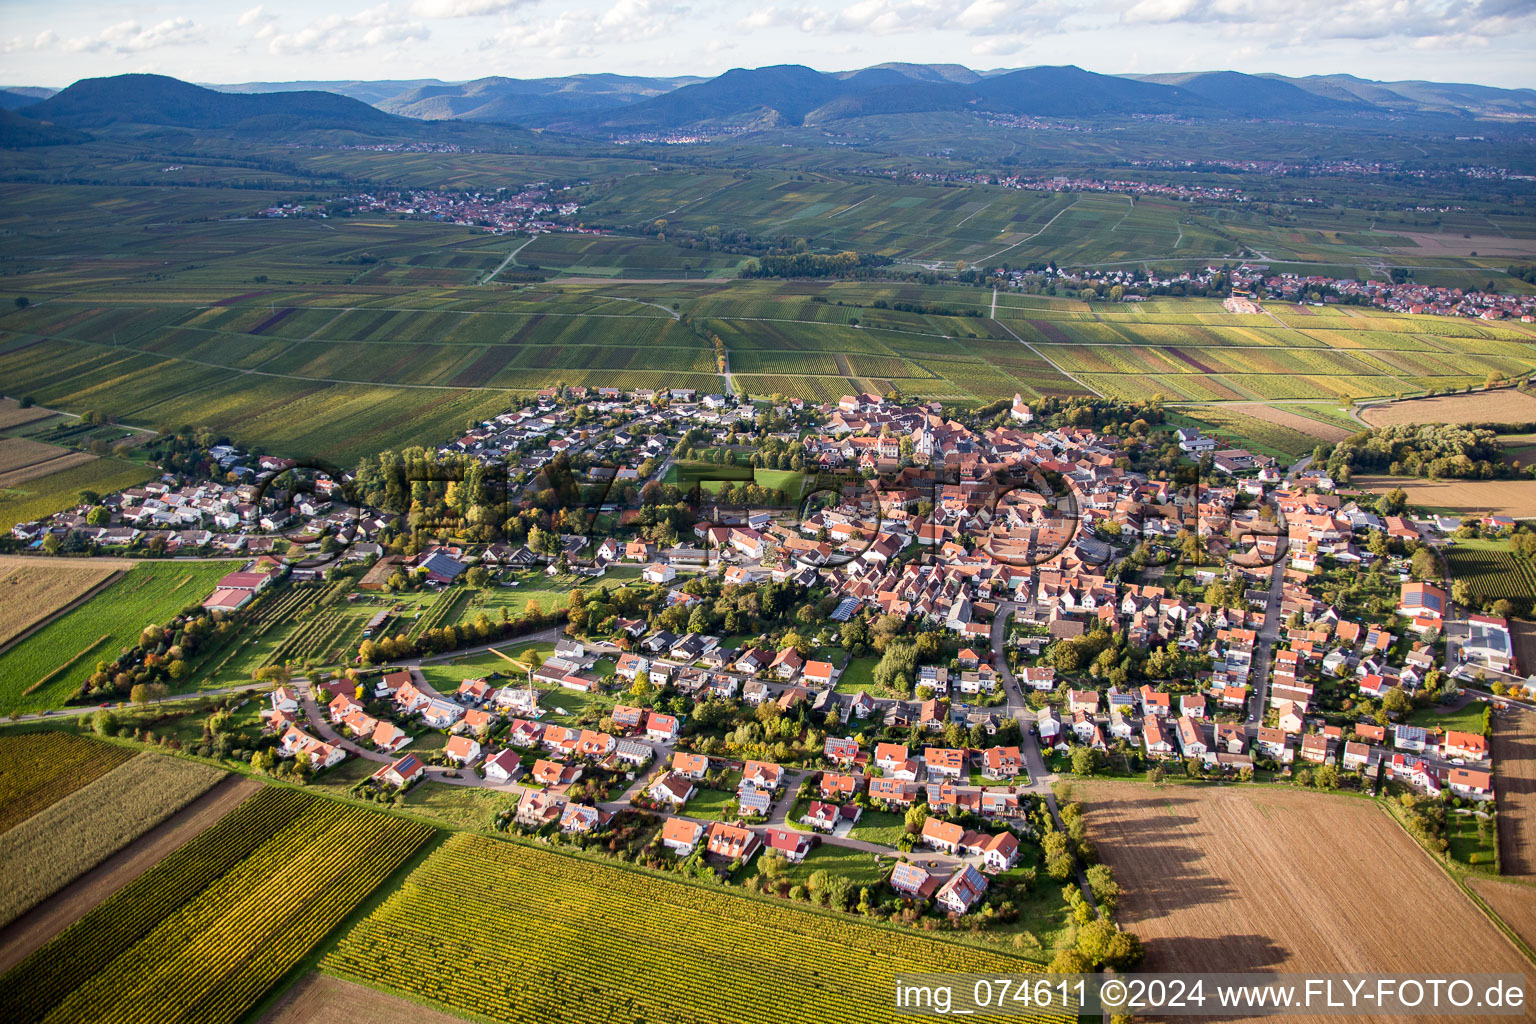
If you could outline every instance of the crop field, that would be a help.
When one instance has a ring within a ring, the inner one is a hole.
[[[1318,444],[1320,438],[1287,425],[1274,423],[1253,414],[1255,410],[1270,408],[1250,405],[1234,406],[1207,405],[1189,408],[1183,415],[1207,434],[1218,439],[1222,446],[1241,447],[1289,461],[1309,452]]]
[[[135,486],[150,478],[153,474],[149,467],[112,458],[97,458],[86,456],[85,461],[18,484],[0,487],[0,530],[7,531],[18,523],[32,521],[79,504],[81,491],[93,490],[100,494]]]
[[[745,261],[742,256],[685,248],[652,238],[547,233],[538,236],[518,252],[517,265],[560,270],[569,274],[583,276],[640,278],[648,277],[729,276]]]
[[[1370,406],[1360,411],[1361,418],[1373,426],[1438,422],[1445,423],[1523,423],[1536,422],[1536,397],[1511,389],[1419,399]]]
[[[1073,786],[1087,806],[1090,836],[1128,894],[1121,902],[1119,919],[1143,939],[1150,971],[1259,971],[1411,973],[1446,969],[1446,948],[1433,943],[1379,941],[1382,935],[1412,935],[1425,919],[1455,938],[1454,963],[1464,970],[1525,972],[1525,960],[1388,814],[1368,800],[1273,789],[1182,787],[1159,791],[1137,783],[1094,783]],[[1339,864],[1372,864],[1371,871],[1340,871]]]
[[[8,865],[27,865],[26,871],[7,871],[0,879],[0,923],[8,923],[164,820],[225,776],[222,770],[197,763],[142,753],[40,810],[0,835],[0,855]]]
[[[312,973],[299,982],[260,1018],[259,1024],[463,1024],[464,1018],[436,1011],[401,997],[328,975]]]
[[[10,398],[0,398],[0,430],[11,430],[29,425],[48,418],[53,415],[52,411],[35,405],[29,408],[22,408],[18,399]]]
[[[267,788],[259,792],[12,970],[4,979],[9,991],[26,995],[15,1000],[13,1020],[34,1024],[39,1021],[236,1021],[332,928],[433,834],[429,827],[281,789]]]
[[[1478,875],[1469,875],[1466,880],[1470,888],[1491,907],[1496,914],[1528,945],[1536,949],[1536,884],[1522,884],[1515,882],[1501,881]]]
[[[74,792],[131,759],[133,754],[124,748],[58,732],[40,732],[0,736],[0,832],[4,832],[42,809]]]
[[[1536,600],[1536,569],[1529,560],[1516,555],[1507,542],[1487,540],[1461,540],[1444,551],[1452,580],[1464,580],[1475,598],[1492,600],[1508,598],[1518,603]],[[1536,515],[1536,506],[1532,506],[1527,513]]]
[[[18,556],[0,556],[0,650],[22,633],[48,618],[133,564],[127,560],[101,559],[67,561]]]
[[[63,447],[22,438],[0,438],[0,488],[8,488],[42,476],[93,460],[95,456]]]
[[[1493,723],[1492,753],[1499,770],[1496,792],[1501,873],[1536,882],[1536,713],[1516,711],[1496,716]]]
[[[80,680],[95,670],[95,661],[114,659],[124,647],[136,644],[145,626],[165,623],[185,606],[199,604],[211,594],[215,582],[234,567],[230,562],[165,561],[139,562],[82,605],[59,617],[0,655],[0,710],[27,710],[60,705],[76,692]]]
[[[828,1022],[891,1020],[890,984],[905,969],[1022,972],[1040,967],[1009,955],[791,906],[466,834],[456,834],[413,871],[400,888],[342,939],[320,964],[327,972],[505,1022],[663,1020],[680,1024],[751,1023],[808,1016]],[[773,971],[742,970],[738,958],[742,949],[753,949]],[[600,970],[601,982],[572,990],[570,979],[590,976]]]
[[[1410,504],[1430,509],[1445,509],[1460,513],[1480,512],[1505,515],[1521,519],[1530,518],[1536,514],[1536,480],[1452,480],[1431,481],[1426,478],[1382,476],[1355,476],[1350,485],[1379,494],[1398,487],[1405,490]]]

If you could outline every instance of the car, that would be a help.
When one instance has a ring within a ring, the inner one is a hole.
[[[1464,766],[1466,763],[1465,759],[1458,757],[1450,759],[1449,763],[1458,766]]]

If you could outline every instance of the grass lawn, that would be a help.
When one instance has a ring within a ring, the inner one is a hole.
[[[878,864],[876,860],[877,855],[837,845],[822,843],[809,853],[799,865],[790,865],[786,875],[797,882],[803,882],[818,870],[824,870],[832,874],[847,877],[857,886],[877,886],[891,870],[895,862],[894,856],[883,856]]]
[[[712,820],[727,820],[735,817],[736,787],[741,779],[741,773],[734,771],[728,774],[727,781],[731,788],[727,790],[700,788],[692,799],[685,806],[684,813],[689,816]]]
[[[441,691],[445,689],[454,690],[465,679],[488,677],[495,673],[514,681],[526,680],[526,675],[516,666],[494,653],[486,652],[471,656],[427,664],[421,668],[428,682]],[[531,649],[546,657],[553,653],[554,647],[550,642],[521,644],[497,649],[516,660]]]
[[[904,815],[868,809],[862,813],[859,823],[849,832],[851,838],[890,846],[894,847],[902,835],[906,832]]]
[[[491,822],[496,812],[513,804],[516,798],[510,795],[477,788],[459,786],[429,780],[417,784],[406,795],[402,807],[405,811],[438,820],[454,828],[484,831],[491,831]]]
[[[1478,701],[1471,701],[1460,709],[1447,712],[1434,706],[1417,710],[1409,717],[1410,724],[1426,727],[1437,727],[1481,734],[1483,713],[1487,705]]]
[[[1495,834],[1491,826],[1488,832],[1489,839],[1480,837],[1478,823],[1480,819],[1474,814],[1458,814],[1453,812],[1447,815],[1446,837],[1449,843],[1449,853],[1460,864],[1490,867],[1494,864],[1494,852]]]
[[[561,688],[541,692],[539,704],[551,713],[544,720],[568,726],[574,725],[589,712],[599,717],[609,712],[616,703],[616,699],[609,695],[598,693],[586,693]]]
[[[352,786],[368,777],[382,765],[350,754],[348,759],[341,764],[322,773],[314,778],[306,787],[336,796],[347,796]],[[415,749],[415,742],[403,750],[400,755]]]
[[[873,669],[879,662],[879,657],[867,657],[851,659],[840,675],[835,687],[837,693],[856,693],[862,690],[875,691],[875,687],[872,678]]]

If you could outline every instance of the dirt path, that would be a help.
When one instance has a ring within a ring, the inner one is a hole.
[[[347,980],[316,973],[303,978],[261,1017],[258,1024],[462,1024],[463,1019],[387,993],[381,992]]]
[[[1492,749],[1498,772],[1495,782],[1501,873],[1507,876],[1536,880],[1536,713],[1507,712],[1494,717]]]
[[[0,973],[4,973],[122,888],[225,816],[262,786],[261,782],[232,774],[150,832],[0,931]]]

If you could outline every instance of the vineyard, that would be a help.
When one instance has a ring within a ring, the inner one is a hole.
[[[132,752],[124,748],[59,732],[40,732],[0,737],[0,833],[98,778],[132,758]]]
[[[1501,543],[1460,541],[1453,547],[1445,548],[1452,579],[1466,582],[1474,598],[1485,600],[1509,599],[1517,603],[1536,601],[1536,568],[1529,559],[1514,554],[1508,544]]]
[[[891,985],[901,970],[1019,973],[1041,968],[1012,956],[828,914],[458,833],[410,874],[402,886],[343,939],[321,964],[328,971],[508,1023],[666,1021],[670,1024],[716,1024],[808,1019],[850,1023],[892,1019]]]
[[[28,866],[26,870],[9,869],[0,874],[0,925],[11,921],[175,813],[225,776],[223,771],[203,764],[146,753],[133,758],[44,808],[0,835],[0,864]]]
[[[12,1005],[7,1019],[24,1022],[232,1022],[241,1018],[279,978],[312,949],[334,926],[434,833],[430,827],[285,790],[266,790],[254,797],[17,966],[4,980]]]

